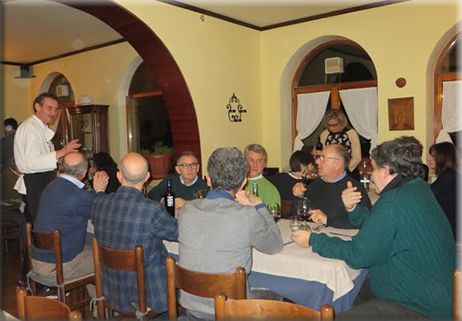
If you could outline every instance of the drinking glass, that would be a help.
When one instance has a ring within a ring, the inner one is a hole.
[[[302,229],[307,229],[308,224],[307,223],[308,217],[311,213],[311,204],[309,200],[305,197],[298,200],[297,209],[297,213],[302,219],[302,224],[304,228]]]
[[[268,204],[268,210],[273,217],[276,223],[278,222],[281,217],[281,213],[280,209],[279,204],[275,203],[270,203],[272,204]]]
[[[302,224],[302,220],[300,216],[296,215],[292,215],[290,218],[290,227],[292,231],[295,231],[301,229]]]

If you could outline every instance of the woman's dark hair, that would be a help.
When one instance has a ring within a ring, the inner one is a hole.
[[[371,153],[371,158],[375,161],[377,168],[382,168],[388,164],[390,174],[396,174],[401,175],[404,177],[412,177],[414,178],[419,177],[424,178],[424,172],[422,166],[422,161],[420,155],[420,146],[414,141],[404,138],[398,138],[392,141],[388,141],[381,144],[374,148]]]
[[[98,171],[107,167],[114,166],[118,167],[117,166],[117,165],[113,159],[108,153],[104,152],[100,152],[93,155],[93,165]]]
[[[301,169],[300,165],[308,166],[311,162],[314,166],[315,160],[314,162],[314,157],[308,152],[300,150],[298,150],[293,153],[290,158],[289,164],[292,172],[296,172],[301,171]]]
[[[457,171],[459,167],[460,159],[458,151],[455,145],[449,142],[443,142],[441,143],[433,144],[429,149],[429,154],[433,156],[436,164],[435,169],[435,173],[437,176],[448,167]]]

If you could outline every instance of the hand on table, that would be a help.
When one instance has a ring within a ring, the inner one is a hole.
[[[301,182],[294,184],[292,191],[293,191],[293,195],[297,197],[303,197],[304,194],[307,189],[306,188],[302,182]]]
[[[98,171],[100,172],[96,172],[93,179],[93,188],[96,192],[101,191],[105,191],[109,181],[109,177],[106,172],[102,171]]]
[[[241,190],[236,193],[235,198],[238,203],[242,205],[246,205],[255,206],[262,203],[264,202],[257,196],[253,194],[248,191],[242,190]]]
[[[309,243],[309,237],[310,239],[311,232],[306,230],[295,230],[297,231],[293,231],[291,238],[294,242],[298,244],[299,246],[307,248],[310,246]]]
[[[342,200],[346,209],[351,212],[355,207],[355,205],[361,202],[361,198],[362,198],[361,192],[357,191],[357,187],[353,186],[353,185],[349,180],[347,183],[347,187],[342,193]]]
[[[175,200],[175,209],[178,209],[184,206],[187,202],[188,201],[184,199],[179,197],[176,197]]]
[[[311,216],[308,218],[310,219],[314,222],[319,224],[323,224],[326,225],[327,223],[327,216],[322,210],[318,209],[313,209],[311,212]]]

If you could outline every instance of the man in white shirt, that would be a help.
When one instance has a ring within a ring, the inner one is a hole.
[[[61,150],[55,151],[51,140],[55,133],[47,126],[56,116],[59,105],[58,98],[54,95],[50,93],[43,93],[36,97],[33,103],[34,115],[23,122],[17,129],[14,142],[14,154],[17,167],[19,171],[23,174],[18,180],[15,186],[19,193],[26,194],[30,216],[29,220],[34,223],[36,219],[39,202],[41,194],[46,185],[56,177],[54,171],[57,167],[57,161],[62,157],[70,152],[77,152],[81,144],[76,140],[71,141]]]

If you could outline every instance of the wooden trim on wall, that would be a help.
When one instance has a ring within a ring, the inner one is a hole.
[[[175,158],[183,151],[188,150],[194,152],[201,160],[201,151],[198,124],[194,104],[185,80],[179,67],[166,46],[154,32],[139,18],[110,0],[100,0],[96,6],[90,2],[78,2],[66,0],[52,0],[90,14],[105,23],[119,33],[133,47],[148,66],[157,80],[169,114],[172,130]]]
[[[458,32],[445,46],[438,57],[435,67],[434,72],[434,124],[433,129],[434,133],[433,142],[436,142],[436,138],[443,127],[442,120],[442,109],[443,81],[448,81],[462,79],[462,73],[458,72],[440,74],[439,71],[441,68],[443,61],[450,50],[457,40],[462,37],[462,32]]]

